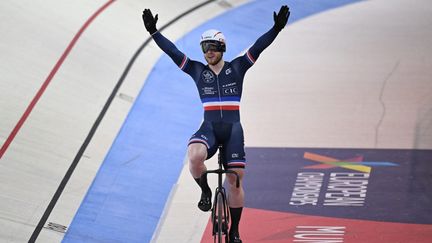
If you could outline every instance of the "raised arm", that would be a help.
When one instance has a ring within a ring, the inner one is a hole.
[[[280,8],[280,9],[278,13],[274,12],[273,17],[275,22],[272,28],[267,32],[259,38],[257,40],[249,49],[248,51],[248,55],[249,59],[253,62],[258,58],[262,51],[270,45],[275,39],[278,34],[285,26],[288,20],[290,13],[289,8],[286,4]]]
[[[185,54],[184,54],[179,50],[177,48],[172,42],[165,37],[157,30],[156,25],[158,17],[157,13],[154,17],[150,9],[144,9],[142,16],[145,28],[149,32],[156,43],[183,71],[188,60]]]

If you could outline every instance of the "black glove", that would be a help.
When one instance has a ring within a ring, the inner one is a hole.
[[[275,11],[274,14],[274,19],[275,23],[274,26],[277,31],[281,31],[285,26],[287,23],[288,19],[290,15],[289,7],[287,5],[283,5],[280,9],[278,14],[277,15]]]
[[[142,16],[145,28],[151,35],[157,31],[156,26],[156,25],[158,18],[158,13],[154,18],[150,9],[145,9],[143,12]]]

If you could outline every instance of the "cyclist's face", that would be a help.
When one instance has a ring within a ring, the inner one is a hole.
[[[209,49],[204,55],[205,58],[209,65],[215,65],[221,61],[222,57],[222,52],[214,51],[216,50]]]

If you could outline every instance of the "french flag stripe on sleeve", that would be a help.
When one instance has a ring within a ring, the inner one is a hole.
[[[187,63],[188,59],[186,55],[184,55],[184,57],[180,65],[179,64],[179,68],[183,70]]]
[[[250,53],[248,49],[247,53],[247,57],[250,63],[253,64],[256,62],[256,61]]]

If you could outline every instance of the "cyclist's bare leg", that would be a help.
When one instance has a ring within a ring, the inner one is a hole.
[[[207,170],[205,165],[204,162],[207,157],[207,148],[204,144],[200,143],[193,143],[188,146],[189,167],[189,169],[191,173],[194,178],[200,178],[203,172]]]
[[[236,176],[232,174],[227,174],[228,185],[229,197],[229,203],[231,218],[231,224],[230,228],[229,233],[230,242],[241,242],[239,234],[239,225],[241,217],[243,207],[244,203],[244,192],[242,184],[242,179],[244,175],[244,169],[231,169],[238,173],[240,180],[240,186],[238,189],[236,186]]]
[[[236,186],[236,176],[232,174],[227,174],[228,187],[229,197],[229,206],[233,208],[236,208],[243,207],[244,203],[244,192],[242,184],[242,180],[244,175],[244,169],[234,168],[235,169],[230,169],[236,171],[239,176],[240,180],[240,186],[238,189]]]
[[[198,143],[193,143],[188,146],[189,168],[191,173],[194,179],[198,184],[202,190],[201,195],[200,201],[198,203],[198,207],[203,211],[209,211],[211,208],[211,194],[212,196],[211,190],[208,185],[206,178],[202,178],[205,180],[200,180],[201,176],[207,169],[204,162],[207,157],[207,148],[204,144]]]

